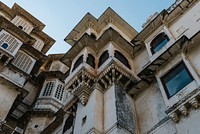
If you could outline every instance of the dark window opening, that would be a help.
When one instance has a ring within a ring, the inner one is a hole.
[[[23,29],[23,27],[22,26],[18,26],[18,28]]]
[[[127,67],[130,69],[131,69],[128,61],[127,58],[118,51],[116,50],[114,54],[115,59],[116,58],[121,62]]]
[[[35,125],[34,128],[38,128],[38,125]]]
[[[86,62],[91,66],[94,68],[95,68],[95,59],[93,55],[89,54],[88,53],[87,61]]]
[[[82,126],[86,123],[87,117],[88,116],[84,116],[82,119]]]
[[[153,39],[150,45],[151,46],[151,50],[152,54],[153,54],[157,52],[165,46],[169,40],[168,36],[163,32],[164,33],[161,33]]]
[[[71,114],[67,119],[65,122],[64,129],[63,130],[63,134],[73,126],[74,116]]]
[[[161,78],[162,83],[166,92],[168,98],[172,97],[174,95],[189,84],[190,83],[193,81],[193,77],[191,75],[189,71],[183,62],[182,62],[179,64],[168,72],[168,73]]]
[[[109,58],[109,54],[107,49],[104,53],[103,51],[103,54],[100,56],[99,61],[98,67],[99,67]]]
[[[1,59],[2,64],[3,63],[7,63],[6,62],[9,58],[7,56],[3,55]]]
[[[7,43],[3,43],[1,46],[3,47],[1,48],[7,49],[8,48],[8,44]]]
[[[90,37],[96,40],[96,38],[95,34],[91,33]]]
[[[83,55],[81,55],[74,64],[74,66],[72,70],[73,72],[83,61]]]

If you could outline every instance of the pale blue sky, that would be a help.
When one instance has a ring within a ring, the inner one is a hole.
[[[156,12],[160,12],[164,9],[166,9],[176,1],[174,0],[117,0],[0,0],[11,8],[14,3],[16,3],[26,10],[45,24],[46,26],[44,30],[46,33],[56,40],[56,42],[52,48],[47,53],[64,53],[71,47],[67,44],[63,40],[66,36],[82,18],[88,11],[97,18],[110,6],[116,12],[133,27],[138,31],[138,32],[142,30],[142,25],[148,17]]]

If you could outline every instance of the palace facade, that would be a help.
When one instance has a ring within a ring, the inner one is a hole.
[[[200,26],[200,0],[176,0],[169,8],[164,10],[149,17],[143,25],[142,31],[138,32],[109,7],[98,19],[88,13],[81,20],[68,35],[64,39],[71,47],[65,54],[46,54],[53,44],[56,41],[43,32],[44,24],[21,7],[15,3],[11,9],[0,1],[0,133],[5,134],[97,134],[196,134],[200,133],[199,121],[200,117]]]

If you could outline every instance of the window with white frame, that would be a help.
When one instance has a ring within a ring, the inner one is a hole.
[[[0,43],[1,49],[2,49],[13,55],[15,55],[16,52],[22,44],[22,42],[17,39],[13,36],[7,32],[3,30],[0,32]]]
[[[169,71],[169,72],[162,77],[161,76],[161,81],[162,83],[168,98],[168,99],[170,98],[181,90],[194,80],[194,79],[187,68],[184,62],[180,62],[179,64],[170,70]]]
[[[54,97],[59,100],[62,101],[64,93],[64,86],[60,84],[58,84],[55,94],[55,96]]]
[[[151,49],[151,53],[153,54],[157,52],[163,48],[168,42],[169,41],[169,37],[163,32],[159,34],[151,41],[150,45]]]
[[[13,61],[12,62],[13,65],[17,67],[23,71],[27,72],[25,73],[30,73],[34,65],[35,61],[35,59],[34,59],[27,54],[21,51],[18,51],[18,52],[15,57]]]
[[[51,96],[52,92],[53,92],[54,82],[47,82],[45,86],[44,91],[42,96]]]

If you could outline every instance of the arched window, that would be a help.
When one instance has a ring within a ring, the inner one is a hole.
[[[65,124],[63,130],[63,134],[73,126],[73,124],[74,116],[72,114],[66,119]]]
[[[169,40],[168,36],[163,32],[161,33],[153,39],[150,45],[151,46],[151,50],[152,54],[156,53],[157,52],[166,45]]]
[[[73,72],[83,61],[83,55],[81,55],[74,64],[74,66],[72,70]]]
[[[8,44],[7,43],[3,43],[2,46],[2,48],[7,49],[8,48]]]
[[[99,61],[98,67],[99,67],[109,58],[109,54],[107,49],[104,53],[103,51],[103,54],[100,56]]]
[[[95,68],[95,59],[93,55],[89,54],[88,53],[87,61],[86,62],[91,66],[94,68]]]
[[[118,51],[116,50],[115,49],[114,57],[116,58],[121,62],[127,67],[130,69],[131,69],[128,61],[126,57]]]

